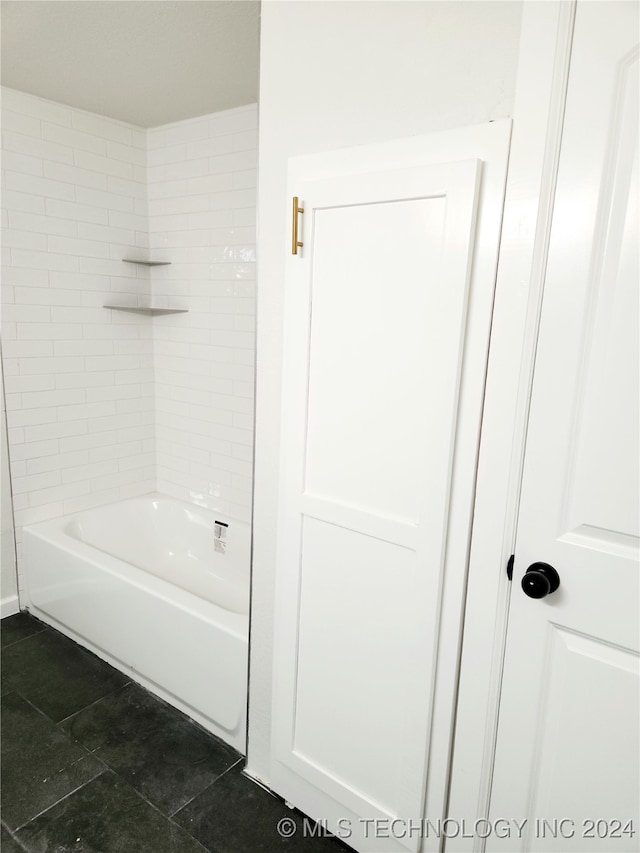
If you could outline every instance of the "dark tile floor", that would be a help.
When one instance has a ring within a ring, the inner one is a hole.
[[[0,842],[2,853],[205,853],[266,853],[283,850],[293,853],[338,853],[349,849],[335,838],[303,837],[303,816],[242,774],[243,757],[185,716],[58,632],[23,612],[2,620],[0,634],[2,649],[2,814]],[[283,839],[277,832],[278,821],[285,817],[294,820],[299,831]]]

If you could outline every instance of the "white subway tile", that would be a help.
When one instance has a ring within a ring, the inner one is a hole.
[[[147,171],[147,175],[149,183],[170,182],[181,181],[194,178],[198,178],[207,175],[208,171],[208,161],[206,157],[199,158],[201,159],[188,160],[160,166],[149,167]]]
[[[17,444],[11,441],[9,449],[11,460],[37,460],[41,458],[54,457],[59,453],[59,443],[57,439],[51,439],[53,440],[37,441]]]
[[[30,458],[27,462],[27,470],[30,475],[53,471],[60,471],[64,469],[89,463],[89,454],[87,450],[64,453],[56,452],[50,455],[39,458]],[[63,475],[62,481],[66,482]]]
[[[2,91],[2,111],[11,110],[25,116],[29,116],[46,121],[55,122],[62,125],[71,125],[71,109],[55,102],[43,99],[3,86]]]
[[[91,462],[99,462],[108,460],[119,459],[123,457],[142,454],[143,450],[143,445],[142,441],[133,441],[131,442],[121,443],[103,446],[90,449],[89,454]]]
[[[26,427],[24,433],[26,442],[36,442],[54,440],[60,440],[60,452],[70,448],[63,446],[63,442],[69,440],[75,443],[80,436],[88,431],[88,426],[85,420],[76,422],[58,423],[49,423]]]
[[[146,230],[147,226],[147,222],[146,217],[134,213],[118,211],[109,211],[108,219],[110,227],[132,230]]]
[[[76,467],[68,468],[62,471],[62,483],[72,483],[81,481],[85,481],[105,475],[117,473],[118,469],[118,463],[114,461],[105,461],[107,462],[89,463],[83,464]],[[97,489],[91,489],[94,491],[102,487],[98,486]]]
[[[52,141],[72,148],[99,154],[106,154],[107,143],[101,138],[93,134],[82,132],[68,127],[64,127],[54,124],[45,123],[42,124],[42,133],[43,139]]]
[[[147,130],[143,129],[135,129],[134,127],[132,134],[132,140],[131,144],[135,147],[144,150],[146,154],[148,148],[147,143]]]
[[[43,168],[49,163],[72,165],[73,161],[73,150],[65,146],[49,141],[38,138],[9,133],[3,133],[3,147],[9,151],[13,151],[39,159],[43,162]]]
[[[229,210],[217,210],[201,213],[193,213],[188,215],[187,220],[189,228],[215,229],[222,228],[233,225],[233,211]]]
[[[147,189],[147,196],[150,202],[154,200],[169,198],[177,196],[183,196],[187,194],[187,187],[188,181],[178,181],[153,183],[149,183]],[[197,181],[206,180],[198,178]]]
[[[257,169],[251,167],[250,169],[234,172],[232,181],[233,189],[255,188],[257,185]]]
[[[81,340],[62,340],[54,342],[54,352],[56,356],[74,356],[78,357],[100,355],[111,355],[113,352],[113,342],[100,340],[83,339]],[[84,367],[84,362],[78,361],[79,370]]]
[[[6,249],[24,249],[34,251],[46,251],[47,247],[47,235],[35,233],[31,231],[20,231],[15,229],[7,228],[3,232],[2,237],[3,247]]]
[[[78,293],[72,290],[60,290],[54,287],[15,287],[15,303],[23,305],[43,305],[47,306],[60,305],[77,305],[79,298]]]
[[[57,422],[57,408],[22,410],[10,410],[7,407],[7,423],[9,428],[18,427],[23,427],[53,423]],[[7,406],[9,406],[9,399],[7,399]]]
[[[188,144],[186,153],[187,159],[205,158],[230,153],[234,150],[234,141],[231,135],[219,136],[193,142]]]
[[[3,323],[11,321],[17,322],[38,323],[46,323],[50,321],[51,317],[50,307],[38,305],[30,305],[10,304],[3,307]]]
[[[129,125],[113,120],[88,113],[74,110],[72,116],[72,121],[73,127],[91,134],[128,145],[131,144],[134,131],[139,131],[139,129]]]
[[[47,216],[83,222],[102,224],[108,223],[108,215],[106,210],[101,207],[90,205],[78,204],[74,202],[66,202],[46,199],[46,210]]]
[[[254,207],[250,207],[246,208],[236,209],[233,212],[233,225],[237,227],[248,227],[255,228],[256,224],[256,211]]]
[[[21,286],[26,288],[35,287],[48,287],[49,275],[46,270],[37,270],[23,269],[10,266],[4,266],[2,270],[2,275],[3,285],[12,285]]]
[[[241,151],[225,155],[222,155],[209,158],[209,170],[211,174],[230,173],[255,168],[257,160],[256,152],[253,150],[248,151]]]
[[[136,357],[127,355],[128,356],[90,356],[85,359],[85,368],[87,371],[116,370],[127,370],[135,367]]]
[[[2,193],[2,207],[5,209],[35,213],[43,213],[45,209],[45,199],[36,195],[27,194],[23,190],[13,191],[5,188]]]
[[[131,195],[110,191],[107,192],[78,187],[76,189],[76,201],[87,206],[96,207],[108,211],[114,210],[125,212],[134,212],[135,200]],[[108,217],[103,220],[108,222]]]
[[[62,502],[52,502],[41,506],[31,506],[15,512],[16,535],[22,527],[58,517],[63,514],[63,506]],[[18,559],[20,563],[20,555]]]
[[[3,104],[1,117],[3,132],[9,131],[30,136],[40,137],[41,125],[40,119],[7,109]]]
[[[238,133],[233,135],[233,150],[236,151],[252,150],[257,152],[258,142],[258,133],[257,128]]]
[[[120,496],[117,488],[109,490],[104,490],[78,497],[65,500],[63,504],[65,515],[75,513],[117,501]]]
[[[6,394],[25,392],[49,390],[55,388],[55,380],[53,375],[49,374],[35,374],[33,375],[5,375],[4,379]]]
[[[106,154],[109,158],[123,161],[140,166],[146,166],[146,162],[147,158],[144,150],[137,147],[130,146],[115,142],[108,142]]]
[[[80,291],[98,291],[108,294],[109,290],[109,275],[89,274],[87,270],[83,268],[86,262],[94,263],[93,259],[80,259],[80,272],[70,271],[51,271],[49,274],[50,285],[52,289],[72,289]]]
[[[239,133],[257,128],[257,108],[254,104],[249,106],[230,110],[218,113],[212,116],[209,121],[209,132],[211,136],[233,133]]]
[[[80,338],[82,334],[80,327],[70,324],[18,323],[18,337],[21,341],[38,342],[46,342],[55,340],[59,340]]]
[[[25,175],[14,173],[8,173],[6,176],[6,183],[7,189],[38,196],[42,196],[59,199],[73,201],[75,197],[75,190],[72,184],[31,175]],[[51,164],[45,164],[45,172],[47,165]]]
[[[39,176],[43,176],[43,164],[41,158],[32,156],[22,153],[15,152],[5,147],[2,153],[2,167],[6,172],[10,171]]]
[[[109,192],[121,195],[131,196],[134,199],[142,199],[146,198],[146,186],[143,180],[128,180],[124,178],[110,175],[107,179],[107,187]]]
[[[106,190],[107,186],[107,180],[105,175],[97,171],[91,170],[74,165],[68,165],[60,163],[44,162],[44,173],[46,177],[56,181],[65,182],[70,185],[98,190]],[[75,191],[72,200],[75,199]]]
[[[86,449],[91,450],[98,447],[115,446],[118,442],[118,436],[116,431],[108,431],[101,433],[95,432],[89,434],[86,420],[83,423],[85,427],[84,434],[72,434],[68,437],[60,437],[60,452],[73,452]]]
[[[86,494],[90,493],[90,485],[86,482],[79,482],[59,485],[37,491],[30,492],[29,497],[29,501],[30,507],[37,507]]]
[[[109,226],[88,224],[84,223],[78,223],[78,236],[82,238],[112,244],[123,244],[128,246],[135,244],[135,231]]]
[[[124,265],[121,260],[116,260],[105,258],[81,257],[77,259],[79,262],[79,269],[82,274],[88,274],[105,277],[122,275]]]
[[[209,174],[203,177],[193,178],[186,181],[183,191],[178,193],[171,193],[168,195],[175,195],[219,193],[231,190],[233,182],[232,174],[224,174],[225,170],[221,169],[217,174]]]
[[[170,163],[174,163],[182,161],[186,159],[186,144],[175,145],[175,146],[160,148],[149,149],[147,156],[147,163],[149,167],[164,165]]]
[[[206,119],[198,119],[180,122],[174,124],[148,130],[147,135],[149,150],[154,150],[158,148],[173,146],[183,143],[192,142],[201,139],[206,139],[209,135],[209,121]]]
[[[36,232],[40,234],[47,234],[71,237],[76,236],[77,232],[77,227],[76,223],[65,219],[59,219],[52,215],[44,215],[13,211],[9,211],[9,227],[29,231]]]
[[[91,170],[106,176],[112,176],[118,178],[129,180],[133,179],[133,169],[131,164],[123,161],[110,158],[88,152],[74,150],[74,159],[75,165],[83,169]]]
[[[241,445],[237,444],[232,444],[232,456],[235,458],[241,459],[252,463],[253,459],[253,448],[250,446]]]
[[[108,474],[104,476],[99,476],[91,480],[91,486],[92,490],[107,489],[132,483],[140,479],[139,473],[134,469],[129,471],[118,471],[118,473]]]
[[[87,402],[93,402],[96,398],[93,396],[96,392],[96,387],[101,386],[113,386],[113,373],[101,372],[92,374],[80,373],[65,373],[57,375],[55,381],[56,387],[61,389],[74,388],[80,388],[85,389]]]
[[[3,342],[3,356],[5,359],[12,358],[18,358],[32,361],[42,357],[53,356],[53,346],[51,341],[47,340],[10,340]],[[46,364],[43,369],[39,369],[43,362],[38,362],[37,369],[33,372],[42,373],[47,371]],[[20,367],[21,372],[23,372],[23,365],[21,362]]]

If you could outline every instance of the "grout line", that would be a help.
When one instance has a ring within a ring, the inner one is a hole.
[[[63,723],[64,723],[76,716],[93,707],[104,700],[113,696],[122,691],[135,682],[129,681],[117,688],[107,693],[91,702],[87,705],[68,715],[54,724],[61,727]],[[66,731],[63,728],[62,731]]]
[[[43,627],[43,628],[28,635],[20,638],[14,641],[9,643],[2,647],[2,652],[12,648],[22,642],[47,631],[47,630],[51,630],[48,625]],[[1,630],[1,623],[0,625],[0,632]]]
[[[80,790],[93,782],[110,769],[106,768],[90,779],[84,782],[49,806],[42,810],[16,829],[15,831],[17,832],[23,829],[31,823],[61,803]]]
[[[4,829],[18,846],[21,850],[25,850],[29,853],[28,849],[16,836],[14,832],[8,826],[4,821],[1,821],[1,824]]]
[[[210,789],[214,785],[224,776],[245,759],[241,756],[236,762],[227,768],[212,781],[177,809],[168,816],[172,819],[175,816],[188,806],[202,794]]]

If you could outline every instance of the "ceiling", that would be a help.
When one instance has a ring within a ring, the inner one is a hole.
[[[151,127],[255,102],[258,97],[259,2],[246,0],[16,0],[2,0],[1,72],[2,85],[144,127]]]

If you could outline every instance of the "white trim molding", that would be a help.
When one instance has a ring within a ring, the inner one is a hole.
[[[0,620],[15,614],[20,611],[18,595],[13,595],[0,600]]]
[[[512,141],[492,329],[480,451],[466,603],[454,747],[452,759],[448,815],[451,820],[472,822],[488,818],[511,585],[506,577],[507,562],[514,549],[525,440],[562,132],[576,2],[524,3]],[[483,853],[486,840],[461,837],[446,840],[446,853]]]

